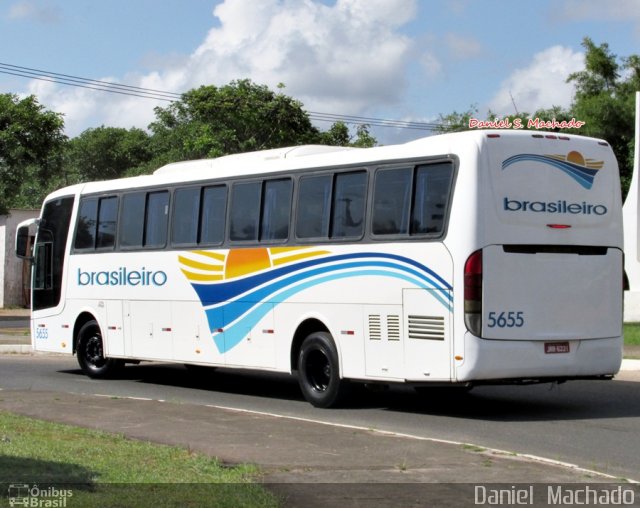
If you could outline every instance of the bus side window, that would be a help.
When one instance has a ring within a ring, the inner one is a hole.
[[[374,192],[372,231],[374,235],[407,235],[409,228],[409,215],[413,168],[398,168],[397,169],[381,170],[376,173]]]
[[[96,243],[96,248],[99,249],[113,248],[115,244],[116,231],[117,225],[118,197],[108,197],[99,199],[98,221]]]
[[[123,199],[120,233],[119,234],[120,245],[125,248],[138,248],[142,247],[144,230],[145,208],[146,192],[137,192],[130,194],[124,194]]]
[[[453,173],[453,168],[450,162],[419,166],[416,171],[414,193],[411,227],[411,234],[438,234],[443,232],[445,219]]]
[[[227,197],[227,188],[223,185],[206,187],[202,190],[202,204],[200,212],[200,234],[199,243],[204,244],[220,244],[224,241],[225,225],[225,216]]]
[[[292,183],[290,179],[280,179],[278,180],[268,180],[263,183],[262,213],[261,221],[260,240],[263,241],[286,240],[289,235],[289,228],[291,204],[291,197]]]
[[[148,248],[157,248],[166,246],[168,219],[169,191],[160,191],[158,192],[150,192],[147,196],[147,201],[145,221],[144,246]]]
[[[95,197],[88,199],[83,199],[80,204],[74,242],[74,249],[78,250],[93,249],[95,245],[97,219],[98,201]]]
[[[171,243],[175,245],[197,244],[198,224],[201,188],[197,187],[181,188],[175,190],[174,195],[174,207],[172,220],[171,237]]]
[[[261,182],[252,182],[248,183],[237,183],[233,185],[232,190],[230,221],[230,240],[235,241],[257,241],[260,216]]]
[[[318,176],[312,176],[302,177],[299,184],[297,214],[296,221],[296,236],[303,239],[320,238],[328,238],[329,234],[329,229],[332,187],[332,175],[322,175]]]
[[[364,224],[364,217],[366,198],[366,193],[367,173],[363,171],[358,172],[346,173],[339,173],[335,175],[332,213],[331,232],[331,238],[354,238],[362,236]]]

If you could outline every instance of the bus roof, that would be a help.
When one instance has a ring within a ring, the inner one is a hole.
[[[602,144],[607,142],[571,134],[567,136],[545,131],[483,130],[476,130],[425,137],[402,144],[367,148],[340,147],[320,145],[304,145],[230,155],[212,159],[206,159],[171,163],[158,169],[151,175],[147,175],[81,184],[55,191],[50,197],[74,194],[78,192],[87,193],[165,185],[178,182],[191,182],[202,181],[213,178],[230,178],[236,176],[273,173],[290,170],[375,163],[389,161],[396,159],[425,157],[455,153],[479,147],[489,138],[499,138],[508,139],[529,137],[555,139],[591,139]]]

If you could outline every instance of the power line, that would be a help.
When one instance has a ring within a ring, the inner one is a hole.
[[[184,94],[98,80],[9,64],[0,62],[0,74],[4,74],[49,82],[64,85],[134,97],[170,102],[178,101]],[[372,126],[392,128],[423,130],[433,131],[443,127],[440,123],[418,122],[339,114],[306,111],[311,120],[329,122],[341,122],[358,125],[365,124]]]
[[[13,65],[0,62],[0,73],[6,74],[71,86],[125,95],[171,102],[180,98],[181,94],[150,89],[84,78]]]

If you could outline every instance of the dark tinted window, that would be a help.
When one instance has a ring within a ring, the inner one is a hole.
[[[117,224],[118,201],[118,197],[109,197],[99,199],[99,209],[97,235],[96,248],[112,248],[115,244],[115,240]]]
[[[290,179],[284,179],[280,180],[269,180],[264,182],[260,239],[262,241],[286,240],[288,236],[290,218],[291,200],[291,188],[292,184]]]
[[[358,237],[362,236],[364,225],[364,216],[366,200],[366,192],[367,174],[363,170],[362,172],[346,173],[340,173],[335,176],[332,217],[331,234],[331,238]]]
[[[398,168],[378,171],[375,181],[372,228],[373,234],[379,235],[402,234],[407,234],[409,229],[409,218],[413,172],[413,168]]]
[[[76,236],[73,245],[76,249],[92,249],[96,241],[96,225],[98,221],[98,199],[83,199],[80,205],[80,210],[78,210],[78,223],[76,226]]]
[[[78,250],[85,249],[93,249],[95,245],[98,205],[98,198],[92,198],[90,199],[83,199],[80,204],[74,242],[74,248]]]
[[[120,230],[120,246],[127,248],[133,248],[142,246],[144,230],[146,193],[142,192],[130,194],[124,195],[123,199],[121,225]]]
[[[258,230],[260,218],[261,182],[254,182],[252,183],[243,183],[235,184],[232,188],[232,195],[230,221],[230,239],[233,241],[254,241],[258,239]]]
[[[205,187],[202,192],[202,205],[200,221],[200,243],[207,244],[219,244],[224,241],[226,202],[226,186]]]
[[[373,235],[438,235],[442,233],[449,203],[453,172],[453,165],[449,162],[427,164],[411,168],[386,169],[377,171],[374,190],[372,230]]]
[[[420,166],[416,169],[413,207],[411,217],[411,234],[439,234],[443,232],[445,219],[448,205],[453,174],[453,167],[451,163],[440,163]]]
[[[153,248],[156,247],[162,247],[166,245],[167,235],[168,216],[169,192],[165,191],[159,192],[152,192],[147,195],[147,204],[145,222],[144,246]]]
[[[301,177],[299,186],[296,225],[296,236],[299,238],[326,238],[329,234],[330,213],[331,207],[332,179],[332,175]]]
[[[185,189],[177,189],[174,194],[174,207],[172,225],[172,244],[197,244],[199,210],[201,188],[187,188]]]

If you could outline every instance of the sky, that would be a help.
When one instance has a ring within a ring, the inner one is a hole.
[[[640,53],[640,0],[304,0],[0,0],[0,66],[4,64],[177,93],[204,85],[222,86],[233,80],[247,78],[276,90],[279,84],[285,84],[284,93],[300,100],[307,111],[417,122],[436,122],[441,115],[477,108],[482,119],[489,109],[499,117],[556,106],[569,107],[573,93],[572,83],[566,83],[567,76],[584,68],[583,38],[588,35],[597,45],[607,42],[612,52],[621,57]],[[64,114],[66,134],[73,138],[88,128],[104,126],[146,128],[154,119],[154,106],[167,107],[168,102],[96,91],[0,73],[0,93],[33,94],[48,109]],[[430,131],[376,127],[372,130],[380,143],[389,144],[428,135]],[[319,129],[329,129],[330,123],[318,122]]]

